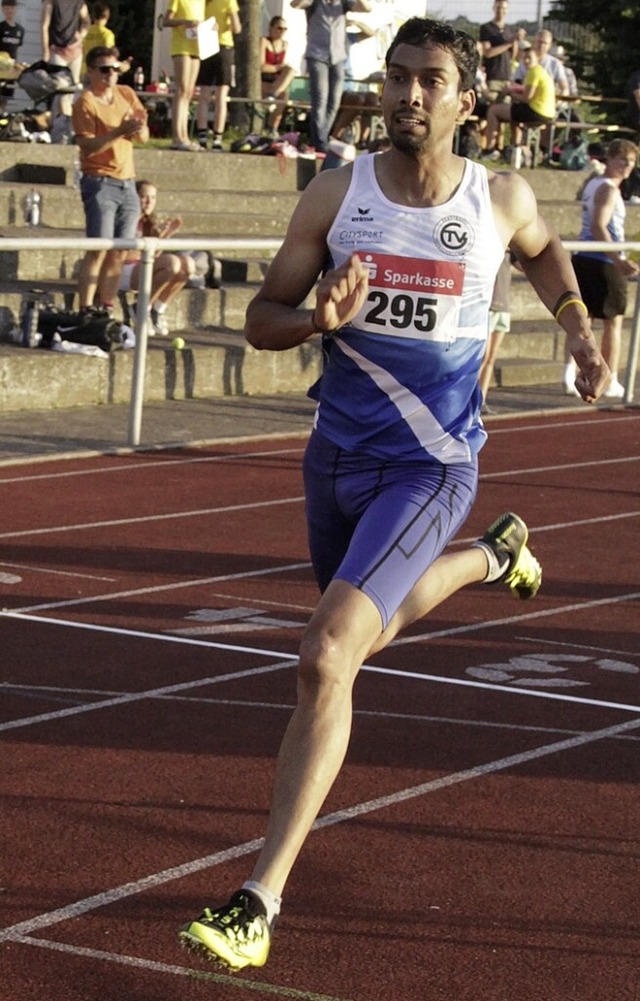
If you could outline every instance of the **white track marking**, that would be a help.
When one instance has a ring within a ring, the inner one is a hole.
[[[33,622],[109,634],[120,635],[139,639],[198,646],[232,652],[248,653],[273,658],[296,660],[296,655],[253,646],[237,645],[209,640],[201,640],[196,638],[177,636],[166,632],[158,633],[141,630],[135,630],[119,627],[52,618],[48,616],[38,616],[4,609],[0,611],[0,617],[13,618],[28,622]]]
[[[617,736],[640,728],[640,719],[633,719],[598,730],[585,733],[469,768],[348,807],[318,818],[311,830],[320,830],[468,781],[480,778],[556,754]],[[0,933],[0,942],[11,940],[60,923],[167,883],[257,852],[263,847],[264,839],[258,838],[121,885],[4,928]]]
[[[88,597],[50,602],[14,609],[12,611],[17,614],[61,608],[67,608],[80,605],[98,603],[128,597],[148,595],[223,582],[257,578],[302,569],[309,569],[312,564],[308,562],[283,565],[260,569],[170,583],[109,593]],[[5,614],[10,610],[4,609]]]
[[[4,478],[0,475],[0,487],[6,484],[21,483],[44,480],[126,473],[137,471],[144,472],[155,467],[167,468],[184,465],[194,465],[206,463],[214,464],[223,462],[244,460],[277,456],[297,455],[304,451],[304,446],[295,448],[232,453],[213,456],[188,456],[182,459],[149,460],[145,461],[138,459],[125,463],[120,461],[109,466],[24,475]],[[108,454],[103,456],[90,456],[99,460],[112,459],[113,455]],[[297,437],[292,434],[291,438]]]
[[[31,573],[42,573],[53,576],[59,576],[91,580],[95,580],[103,582],[112,583],[116,583],[116,578],[54,569],[49,567],[42,567],[34,565],[13,563],[13,562],[0,561],[0,566],[20,570],[27,571]]]
[[[56,534],[74,531],[93,530],[109,527],[182,519],[207,516],[247,510],[259,509],[276,506],[300,503],[304,501],[303,495],[272,500],[231,505],[186,511],[151,514],[127,518],[53,526],[42,528],[0,533],[0,539],[11,539],[35,536]]]
[[[515,639],[522,642],[529,642],[542,645],[552,645],[558,647],[567,647],[573,650],[585,650],[597,654],[607,654],[617,656],[633,657],[640,658],[640,652],[623,651],[618,649],[605,648],[576,642],[567,642],[536,637],[519,636]]]
[[[59,608],[66,608],[86,604],[90,604],[129,597],[146,595],[214,583],[251,578],[298,569],[305,569],[312,565],[308,562],[300,563],[232,574],[222,575],[121,591],[112,592],[101,595],[45,603],[17,608],[19,612],[38,611]],[[640,511],[636,510],[615,515],[603,516],[537,527],[529,530],[538,535],[548,531],[556,531],[596,524],[640,517]],[[476,540],[474,535],[466,538],[456,539],[451,543],[452,548],[468,545]],[[405,642],[405,640],[399,640],[394,643]],[[85,528],[92,527],[86,524]]]
[[[193,455],[174,459],[140,459],[138,453],[124,449],[102,454],[69,453],[64,457],[72,462],[89,458],[103,461],[119,458],[119,462],[106,468],[79,469],[0,478],[0,484],[78,476],[99,475],[144,470],[158,466],[163,467],[202,463],[211,463],[301,453],[304,449],[304,444],[300,447],[274,450],[262,449],[251,452],[231,452],[227,454],[212,456]],[[586,409],[583,417],[560,421],[553,419],[546,424],[543,419],[546,415],[540,414],[536,423],[510,427],[491,424],[490,436],[520,434],[527,432],[538,433],[559,428],[584,427],[591,423],[594,417],[598,415],[598,425],[627,423],[638,418],[634,415],[606,417],[600,409]],[[256,435],[237,438],[213,439],[190,444],[171,443],[166,447],[186,452],[208,447],[234,445],[265,441],[265,437]],[[306,439],[310,433],[314,414],[309,413],[309,430],[267,436],[271,440],[279,438],[285,440]],[[53,462],[57,460],[55,454],[26,460],[21,463],[9,462],[7,468],[44,462]],[[511,419],[518,420],[516,414]],[[125,463],[122,458],[130,459]]]
[[[289,998],[295,1001],[349,1001],[346,999],[297,989],[281,985],[240,978],[234,975],[194,969],[121,954],[107,952],[44,939],[39,939],[28,936],[20,936],[13,940],[22,944],[48,949],[57,952],[129,966],[146,971],[184,977],[191,980],[215,983],[251,993],[256,991],[278,998]]]
[[[165,634],[147,633],[110,626],[95,626],[88,623],[67,622],[49,618],[8,613],[8,616],[49,625],[68,626],[75,629],[84,629],[136,638],[213,647],[217,649],[263,656],[282,658],[281,662],[268,668],[254,668],[234,674],[199,680],[120,696],[116,698],[52,712],[0,724],[0,732],[60,718],[94,711],[147,698],[153,698],[210,683],[214,684],[237,677],[247,677],[267,671],[294,666],[298,658],[279,651],[234,645]],[[589,699],[576,696],[469,680],[465,678],[450,678],[411,671],[402,671],[384,667],[374,667],[366,663],[362,668],[363,672],[424,681],[431,684],[439,684],[509,693],[511,695],[526,695],[532,698],[546,699],[596,707],[600,709],[618,709],[627,712],[640,713],[640,706],[619,702],[611,702],[600,699]],[[455,629],[440,631],[439,636],[454,634],[459,630]],[[478,629],[486,628],[486,623],[475,623]]]
[[[595,416],[599,414],[598,426],[610,423],[616,423],[620,421],[627,423],[638,419],[636,414],[629,414],[624,416],[610,417],[605,417],[602,410],[586,408],[584,417],[578,417],[574,420],[559,421],[555,420],[549,423],[539,422],[521,426],[503,427],[492,422],[489,434],[490,438],[496,435],[517,434],[530,431],[535,433],[548,430],[563,429],[569,427],[583,427],[589,424]],[[517,419],[517,415],[510,415],[509,419]],[[540,414],[536,416],[544,416]]]
[[[582,729],[512,723],[503,723],[492,720],[482,720],[459,717],[438,716],[425,714],[393,712],[386,710],[363,710],[354,708],[353,713],[354,717],[366,717],[382,719],[395,719],[409,722],[454,725],[473,728],[506,730],[513,733],[528,732],[547,734],[561,734],[566,736],[584,733]],[[256,701],[248,699],[215,698],[206,696],[185,696],[178,693],[157,696],[159,701],[228,707],[253,709],[259,711],[280,711],[291,713],[295,707],[293,703]],[[24,685],[1,682],[0,687],[18,696],[24,693],[30,697],[63,694],[67,696],[66,702],[75,701],[71,696],[90,695],[97,697],[118,696],[126,694],[115,690],[87,689],[74,687],[34,685]],[[616,739],[627,741],[640,741],[640,736],[632,737],[624,736]]]
[[[597,467],[625,463],[631,463],[640,461],[640,456],[629,456],[625,457],[607,459],[595,460],[549,465],[483,473],[479,477],[480,480],[491,480],[498,478],[512,476],[518,476],[548,472],[580,469],[592,467]]]
[[[594,608],[634,601],[640,598],[640,591],[632,593],[566,605],[551,609],[544,609],[534,612],[464,625],[436,631],[402,637],[395,639],[389,644],[389,648],[429,640],[463,634],[495,627],[561,615],[571,612],[581,612]]]
[[[199,517],[292,504],[303,503],[305,498],[301,495],[272,500],[220,506],[191,510],[82,523],[68,524],[0,533],[0,539],[11,539],[70,532],[91,530],[150,522],[169,521],[185,518]],[[583,466],[606,465],[612,462],[640,461],[636,459],[604,460],[597,462],[576,463],[521,469],[481,474],[480,479],[487,479],[566,469],[574,470]],[[618,514],[568,522],[572,526],[611,521],[640,516],[639,510]],[[538,526],[530,531],[540,532],[552,530],[563,526]]]
[[[158,697],[179,692],[239,679],[272,673],[292,666],[292,660],[261,667],[234,672],[223,675],[199,679],[189,682],[180,683],[134,693],[127,693],[95,702],[85,703],[67,708],[0,723],[0,733],[74,716]]]
[[[366,665],[361,670],[371,673],[376,673],[423,681],[460,687],[468,687],[497,692],[511,693],[554,701],[560,701],[578,705],[586,705],[591,707],[611,709],[640,714],[640,705],[621,703],[611,701],[587,698],[561,693],[501,685],[494,683],[486,683],[481,681],[455,678],[448,678],[444,676],[428,675],[418,672],[377,667]]]

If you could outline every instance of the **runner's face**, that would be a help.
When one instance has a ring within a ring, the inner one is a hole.
[[[473,108],[472,91],[459,91],[459,73],[453,56],[441,47],[401,44],[394,51],[383,89],[381,103],[390,141],[398,149],[405,152],[419,152],[428,148],[433,142],[448,136],[452,139],[457,121],[465,119]]]

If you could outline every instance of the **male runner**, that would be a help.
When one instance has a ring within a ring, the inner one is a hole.
[[[596,347],[569,258],[540,217],[532,190],[519,174],[492,172],[452,153],[455,128],[473,113],[477,48],[470,35],[426,18],[411,18],[400,29],[389,49],[382,105],[391,148],[381,154],[360,156],[351,166],[321,172],[306,189],[296,209],[285,240],[246,316],[246,338],[257,348],[283,350],[301,344],[317,332],[323,336],[328,361],[317,391],[319,407],[304,462],[311,555],[322,596],[302,638],[298,674],[298,702],[280,748],[267,836],[250,878],[226,905],[208,909],[179,932],[184,944],[232,969],[265,964],[285,882],[343,762],[350,735],[352,686],[364,660],[385,647],[398,632],[466,584],[503,581],[521,599],[536,595],[542,571],[527,546],[527,527],[516,514],[503,514],[472,547],[459,552],[443,552],[468,515],[477,487],[477,454],[485,440],[478,375],[485,348],[492,288],[507,245],[512,248],[541,298],[563,325],[580,372],[576,384],[585,401],[595,401],[609,382],[609,372]],[[300,308],[324,268],[313,309]]]

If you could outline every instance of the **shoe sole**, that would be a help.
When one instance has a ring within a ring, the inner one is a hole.
[[[211,950],[202,942],[197,938],[186,932],[183,931],[179,933],[179,938],[182,948],[196,956],[231,972],[239,972],[246,964],[233,966],[221,956]]]
[[[227,954],[221,954],[210,947],[191,931],[190,926],[179,931],[179,939],[182,947],[213,964],[220,966],[232,972],[237,972],[249,966],[260,967],[266,963],[268,956],[268,951],[260,963],[247,958],[240,959],[228,946],[222,937],[217,944]]]

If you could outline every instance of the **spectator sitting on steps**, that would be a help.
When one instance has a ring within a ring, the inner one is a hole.
[[[266,122],[268,131],[277,133],[282,117],[288,93],[289,88],[296,74],[295,69],[287,64],[286,60],[288,44],[284,37],[287,26],[282,16],[275,16],[269,21],[268,35],[261,37],[261,95],[263,99],[274,98],[275,110],[270,112]]]
[[[190,254],[161,251],[155,259],[153,265],[148,334],[166,336],[170,333],[165,312],[170,302],[184,287],[195,272],[195,260]],[[182,226],[182,218],[175,217],[162,222],[156,217],[157,187],[149,180],[140,180],[136,186],[140,202],[141,212],[137,228],[137,237],[154,237],[165,239],[179,231]],[[119,291],[125,293],[130,290],[139,290],[141,252],[133,251],[127,255],[122,268]]]

